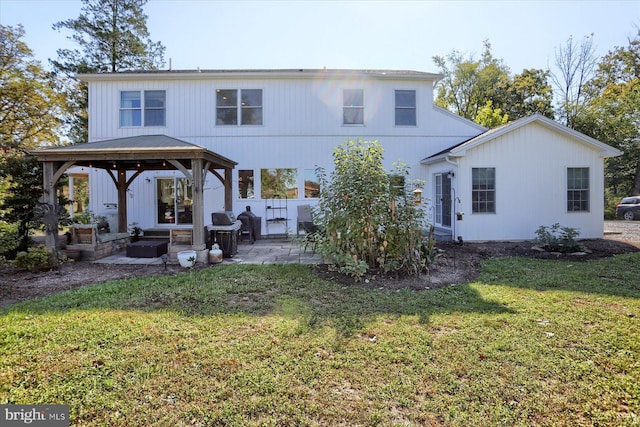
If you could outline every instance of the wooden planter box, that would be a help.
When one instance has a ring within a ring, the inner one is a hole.
[[[72,244],[91,244],[95,245],[97,237],[97,227],[93,224],[74,224],[71,228],[72,240],[71,238]]]

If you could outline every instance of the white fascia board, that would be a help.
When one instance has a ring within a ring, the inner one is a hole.
[[[109,81],[142,81],[165,80],[208,80],[242,78],[275,79],[291,79],[362,78],[388,80],[401,80],[430,81],[435,82],[444,77],[440,74],[412,71],[384,70],[331,70],[301,69],[299,70],[188,70],[137,72],[103,73],[83,73],[75,75],[79,79],[86,82]]]
[[[431,165],[443,162],[447,162],[447,158],[455,158],[464,157],[464,155],[452,155],[450,151],[449,151],[436,156],[423,159],[420,162],[420,164],[425,165]]]
[[[487,131],[486,133],[472,139],[466,143],[459,146],[451,150],[450,154],[453,156],[464,156],[467,150],[472,148],[529,124],[535,122],[547,128],[577,140],[588,146],[600,150],[601,157],[613,157],[621,155],[621,151],[586,135],[539,114],[534,115],[521,119],[498,128]]]

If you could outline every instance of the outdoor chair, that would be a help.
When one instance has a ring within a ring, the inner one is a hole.
[[[313,221],[311,205],[299,205],[297,208],[298,213],[297,222],[297,234],[299,237],[302,230],[304,233],[303,237],[304,241],[304,252],[306,252],[307,247],[310,243],[313,246],[315,240],[316,234],[319,230],[319,228]]]
[[[300,235],[300,232],[303,231],[308,235],[316,231],[317,229],[313,222],[311,207],[310,205],[299,205],[297,208],[298,215],[297,216],[297,235]]]

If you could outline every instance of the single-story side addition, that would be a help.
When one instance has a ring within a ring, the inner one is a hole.
[[[558,223],[578,230],[581,238],[601,238],[603,234],[604,188],[604,158],[621,155],[620,151],[538,114],[536,114],[491,130],[423,159],[421,163],[429,168],[429,173],[436,180],[436,203],[451,199],[451,204],[445,207],[443,218],[436,219],[436,223],[446,222],[451,228],[451,239],[462,238],[469,241],[511,240],[527,240],[535,237],[535,232],[540,225],[548,226]]]
[[[317,204],[319,189],[316,167],[333,170],[333,150],[348,139],[378,140],[384,149],[385,166],[390,172],[394,162],[401,161],[411,168],[407,182],[423,181],[423,206],[440,237],[469,241],[534,239],[538,226],[559,223],[577,229],[583,239],[603,237],[604,189],[604,158],[619,155],[620,151],[537,114],[491,130],[434,105],[434,87],[442,75],[408,70],[289,70],[168,70],[78,75],[89,87],[89,142],[83,149],[68,147],[37,151],[38,157],[50,161],[44,183],[49,190],[62,173],[88,181],[90,209],[97,214],[118,215],[117,230],[134,223],[146,230],[198,229],[208,224],[212,212],[231,209],[237,216],[248,207],[261,219],[262,236],[290,233],[296,230],[298,206]],[[168,138],[175,147],[186,146],[196,157],[162,146]],[[204,239],[193,237],[194,250],[204,251]],[[204,170],[194,175],[193,164]]]

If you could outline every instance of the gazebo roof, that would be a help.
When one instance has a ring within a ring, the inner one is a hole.
[[[164,135],[142,135],[67,146],[40,149],[32,151],[39,161],[58,161],[65,162],[72,161],[75,165],[107,169],[152,170],[175,169],[170,163],[163,161],[168,159],[179,160],[188,170],[192,159],[201,159],[205,162],[209,162],[214,169],[223,168],[234,168],[238,163],[198,145]]]

